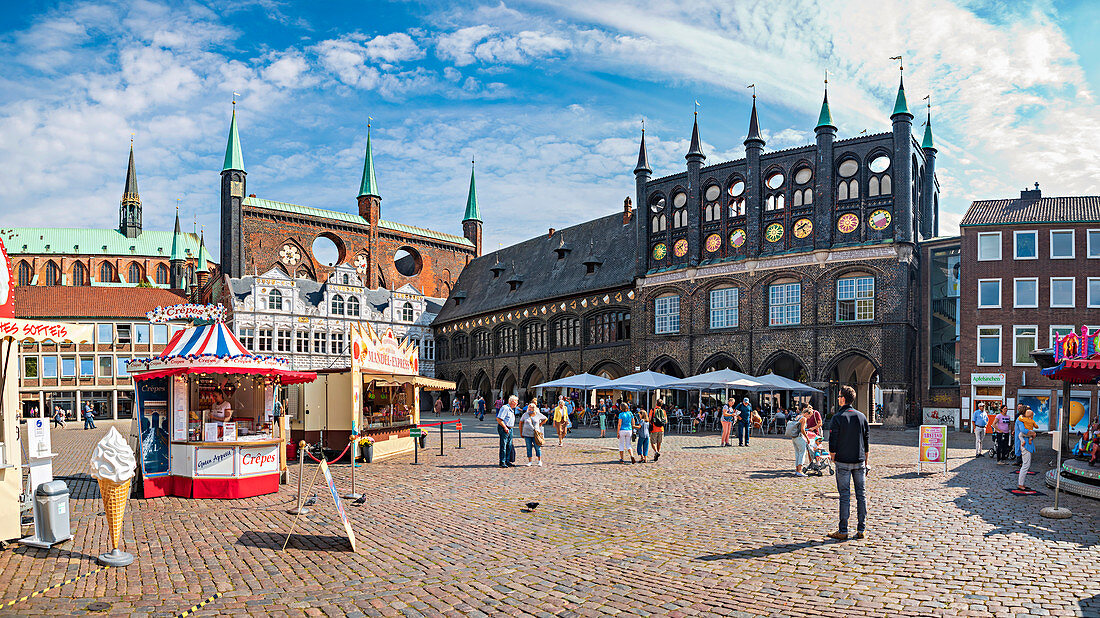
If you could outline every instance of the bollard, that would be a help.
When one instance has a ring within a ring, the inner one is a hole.
[[[439,426],[440,430],[440,452],[438,456],[444,456],[443,434],[445,422],[440,422]]]
[[[298,484],[297,507],[287,511],[289,514],[300,515],[309,513],[309,508],[303,506],[303,496],[302,487],[304,472],[304,465],[305,449],[307,444],[303,439],[299,444],[299,463]]]
[[[456,428],[458,432],[458,444],[457,449],[462,449],[462,424],[460,419],[456,424]]]
[[[356,448],[351,448],[349,451],[349,455],[351,466],[351,492],[343,496],[345,499],[356,500],[362,498],[362,494],[356,492],[355,470],[356,466],[354,450],[355,452]],[[352,435],[350,439],[354,441],[358,439],[358,435]]]
[[[419,438],[422,430],[418,427],[413,427],[415,428],[410,429],[410,435],[413,439],[414,453],[414,461],[412,465],[418,465]]]

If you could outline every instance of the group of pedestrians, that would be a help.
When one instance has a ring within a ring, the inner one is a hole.
[[[1034,418],[1034,412],[1028,405],[1022,404],[1017,405],[1015,418],[1009,414],[1007,408],[992,404],[979,402],[972,418],[972,430],[975,440],[975,457],[984,457],[983,437],[992,424],[994,446],[994,450],[998,465],[1014,464],[1020,466],[1017,489],[1027,491],[1026,479],[1035,449],[1035,440],[1038,425]]]

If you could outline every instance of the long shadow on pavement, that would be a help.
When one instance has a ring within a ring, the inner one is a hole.
[[[326,552],[337,551],[352,551],[347,538],[342,536],[307,534],[294,533],[287,544],[287,548],[311,551],[322,551]],[[241,534],[236,544],[244,546],[266,549],[281,550],[287,538],[285,534],[270,532],[251,531]]]
[[[699,556],[695,560],[706,561],[731,560],[760,557],[793,552],[832,543],[820,540],[809,540],[796,543],[787,543],[755,548],[748,548],[728,553]]]

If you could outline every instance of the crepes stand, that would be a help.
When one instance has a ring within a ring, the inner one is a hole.
[[[144,497],[173,496],[193,498],[236,499],[277,492],[279,483],[279,455],[284,439],[275,437],[274,403],[277,385],[311,382],[317,377],[313,372],[293,371],[285,359],[251,354],[221,321],[179,330],[158,357],[132,360],[127,367],[137,384],[139,435],[139,476]],[[218,418],[220,400],[229,403],[230,419]]]
[[[373,456],[377,458],[414,450],[414,440],[410,431],[419,425],[420,403],[420,390],[453,390],[455,386],[454,382],[419,376],[419,346],[407,339],[399,341],[390,328],[378,333],[366,322],[351,325],[351,426],[352,434],[374,438]]]

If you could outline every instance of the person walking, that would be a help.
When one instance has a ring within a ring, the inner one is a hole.
[[[730,436],[736,415],[735,408],[735,399],[731,397],[721,409],[721,419],[722,430],[720,446],[725,447],[731,446]],[[740,440],[740,434],[738,436]]]
[[[1017,418],[1014,429],[1017,445],[1019,446],[1022,459],[1021,466],[1018,477],[1018,489],[1028,491],[1029,489],[1026,485],[1026,477],[1029,471],[1035,449],[1034,439],[1036,434],[1037,423],[1033,419],[1033,412],[1029,406],[1022,405],[1022,415]]]
[[[83,412],[84,428],[86,430],[90,428],[95,430],[96,426],[94,420],[94,415],[89,404],[85,403]]]
[[[624,455],[629,453],[631,464],[636,463],[631,444],[632,440],[634,416],[625,405],[618,412],[617,423],[617,433],[619,440],[619,447],[620,463],[625,463]]]
[[[1013,421],[1014,427],[1012,437],[1013,446],[1015,458],[1014,465],[1018,466],[1022,466],[1022,457],[1021,446],[1018,433],[1015,428],[1015,424],[1024,414],[1028,407],[1024,404],[1018,404],[1016,408],[1015,415]]]
[[[983,457],[983,438],[988,420],[984,402],[979,402],[976,410],[972,419],[972,429],[975,441],[975,457]]]
[[[553,424],[556,430],[560,448],[563,444],[563,441],[566,434],[568,421],[568,413],[566,405],[563,398],[559,397],[558,401],[552,412],[553,416]]]
[[[604,400],[601,398],[598,405],[597,412],[599,420],[600,436],[602,438],[606,436],[607,416],[607,409]]]
[[[52,417],[52,426],[56,427],[56,426],[60,425],[63,429],[65,425],[63,413],[58,409],[57,409]]]
[[[545,439],[543,433],[543,426],[548,420],[546,416],[542,415],[537,406],[529,405],[520,420],[521,435],[524,439],[528,461],[526,465],[531,466],[535,460],[538,466],[542,467],[541,448]],[[534,461],[531,457],[534,452]]]
[[[854,484],[857,504],[857,526],[855,539],[864,539],[867,512],[865,494],[865,484],[869,446],[869,428],[866,416],[851,405],[856,399],[855,389],[848,385],[841,387],[838,402],[840,409],[832,419],[830,426],[829,445],[830,456],[836,467],[836,482],[839,496],[839,526],[837,531],[829,534],[828,537],[837,540],[847,540],[851,497],[851,485]]]
[[[635,418],[635,425],[637,432],[637,444],[636,449],[641,463],[646,463],[648,455],[650,443],[650,418],[648,410],[639,406]]]
[[[499,468],[514,467],[514,463],[510,461],[510,453],[513,447],[512,440],[513,439],[512,430],[515,420],[515,414],[514,409],[518,404],[518,397],[512,396],[508,399],[508,404],[501,407],[496,416],[499,442]]]
[[[807,452],[809,440],[806,428],[810,416],[807,409],[804,408],[802,414],[795,416],[791,422],[797,422],[796,434],[793,436],[792,441],[795,451],[795,466],[796,472],[795,476],[800,477],[808,476],[802,471],[807,462]]]
[[[739,446],[748,446],[749,440],[749,429],[752,410],[748,397],[745,397],[740,405],[736,407],[737,416],[736,425],[737,437],[739,441]]]
[[[996,404],[991,404],[991,408],[997,412],[994,417],[994,438],[997,454],[997,461],[998,465],[1003,465],[1007,463],[1011,451],[1010,440],[1013,424],[1013,418],[1003,409],[998,409]]]
[[[662,402],[658,400],[651,416],[650,440],[654,450],[653,461],[657,462],[661,455],[661,450],[665,428],[668,423],[668,419],[667,412],[664,410]]]
[[[479,421],[483,421],[486,410],[486,403],[483,395],[479,395],[475,403],[476,408],[477,417]]]

